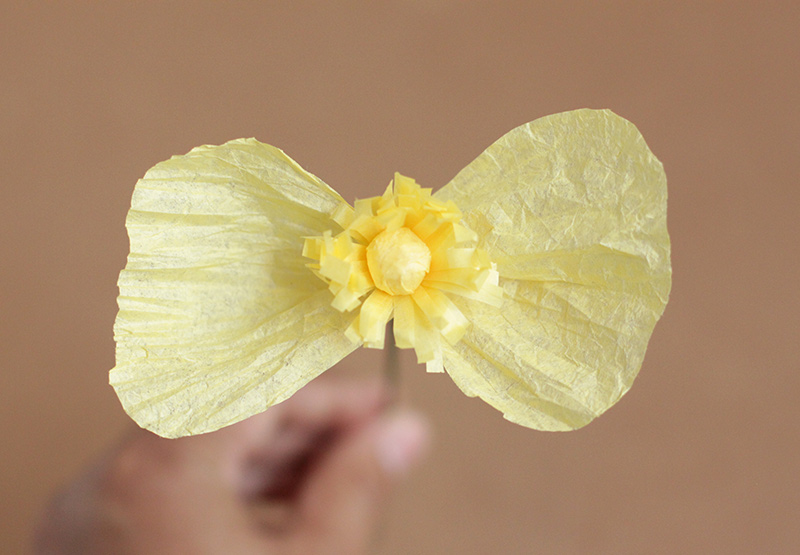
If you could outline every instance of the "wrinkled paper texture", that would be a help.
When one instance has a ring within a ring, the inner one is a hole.
[[[445,368],[465,394],[479,396],[514,422],[541,430],[570,430],[583,426],[614,404],[630,387],[641,366],[649,338],[666,305],[671,285],[670,244],[666,224],[667,187],[662,164],[654,157],[634,125],[609,111],[581,110],[547,116],[513,130],[497,141],[437,193],[438,198],[454,200],[464,213],[464,222],[480,236],[479,246],[496,262],[506,301],[499,311],[458,298],[453,300],[473,323],[465,338],[445,355]]]
[[[280,150],[253,140],[237,140],[218,147],[201,147],[156,165],[137,183],[127,221],[131,250],[126,267],[119,276],[119,312],[115,325],[117,364],[109,377],[125,409],[139,425],[169,438],[211,431],[251,416],[286,398],[356,348],[341,332],[348,324],[344,316],[330,306],[330,294],[321,281],[309,272],[301,253],[303,236],[316,235],[337,226],[329,216],[344,200],[328,186],[306,172]]]
[[[445,345],[444,368],[466,395],[481,397],[515,423],[542,430],[568,430],[581,427],[613,405],[630,387],[641,366],[650,335],[667,302],[671,284],[670,245],[666,225],[667,178],[634,125],[609,111],[579,110],[542,118],[511,131],[480,155],[434,196],[455,202],[497,268],[504,298],[500,308],[453,295],[452,300],[471,323],[467,332],[454,346]],[[205,146],[156,165],[137,183],[127,223],[132,248],[127,265],[120,275],[119,313],[116,321],[117,363],[109,377],[125,409],[139,425],[169,438],[208,432],[249,417],[286,398],[358,347],[343,334],[353,317],[331,308],[332,294],[308,268],[302,254],[303,238],[342,230],[333,218],[344,202],[337,193],[276,148],[251,140],[235,140],[219,147]]]

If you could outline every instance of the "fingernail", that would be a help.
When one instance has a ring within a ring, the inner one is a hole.
[[[429,428],[425,419],[419,414],[407,411],[397,413],[387,417],[387,421],[383,424],[377,441],[378,459],[385,472],[392,475],[404,475],[423,457],[427,447],[429,436]]]

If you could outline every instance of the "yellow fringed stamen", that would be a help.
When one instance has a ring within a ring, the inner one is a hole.
[[[382,196],[356,201],[353,208],[343,205],[337,208],[334,220],[345,229],[334,237],[330,231],[321,236],[306,238],[303,255],[316,261],[307,266],[326,283],[333,295],[332,306],[343,313],[360,309],[346,332],[348,338],[372,348],[383,348],[386,324],[393,318],[396,345],[401,348],[415,348],[419,363],[426,363],[428,371],[443,371],[441,339],[450,344],[456,344],[468,329],[469,323],[448,295],[455,294],[497,306],[502,302],[502,290],[498,284],[498,274],[485,251],[474,247],[477,235],[462,224],[462,214],[452,201],[442,202],[432,197],[430,189],[422,188],[411,178],[397,174]]]

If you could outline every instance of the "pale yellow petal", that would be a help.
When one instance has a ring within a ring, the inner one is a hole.
[[[384,345],[385,333],[386,326],[393,312],[393,296],[375,288],[363,303],[359,315],[359,334],[366,346],[372,348],[377,348],[382,349]]]
[[[415,331],[416,327],[415,318],[415,306],[410,295],[402,295],[395,298],[394,310],[393,331],[396,347],[406,349],[413,348],[415,343]]]
[[[304,170],[278,149],[252,140],[237,140],[218,147],[205,146],[156,165],[136,185],[127,222],[132,249],[127,266],[120,274],[119,314],[116,321],[117,363],[109,377],[127,412],[142,426],[164,436],[174,437],[211,431],[251,416],[284,399],[357,347],[343,335],[347,318],[331,306],[331,294],[308,267],[302,255],[303,237],[340,229],[330,215],[345,213],[344,202],[332,189]]]
[[[497,141],[435,196],[454,201],[463,210],[465,223],[480,236],[478,244],[496,264],[505,298],[500,309],[459,296],[453,300],[473,325],[458,344],[445,347],[444,366],[465,393],[481,396],[513,421],[545,431],[580,428],[612,405],[629,389],[641,365],[649,338],[666,304],[671,286],[670,245],[666,225],[666,180],[663,169],[633,124],[608,111],[579,110],[543,118],[515,129]]]

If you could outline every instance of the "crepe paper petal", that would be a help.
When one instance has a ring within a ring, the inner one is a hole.
[[[612,406],[630,387],[641,366],[649,338],[666,305],[671,285],[670,244],[666,224],[666,180],[663,169],[634,125],[609,111],[580,110],[549,116],[521,126],[502,137],[435,194],[435,198],[456,203],[463,212],[465,224],[479,235],[479,246],[496,265],[505,299],[501,310],[463,296],[452,299],[471,324],[461,341],[444,349],[444,367],[465,394],[481,397],[512,421],[541,430],[568,430],[580,428]]]
[[[109,378],[127,412],[143,427],[168,438],[212,431],[262,411],[287,397],[359,346],[343,335],[349,318],[331,306],[331,296],[324,283],[306,267],[301,237],[342,230],[337,221],[347,222],[353,211],[335,191],[301,168],[280,150],[251,139],[233,141],[219,147],[203,146],[154,166],[136,185],[127,222],[132,252],[119,279],[119,312],[115,325],[117,363]]]

